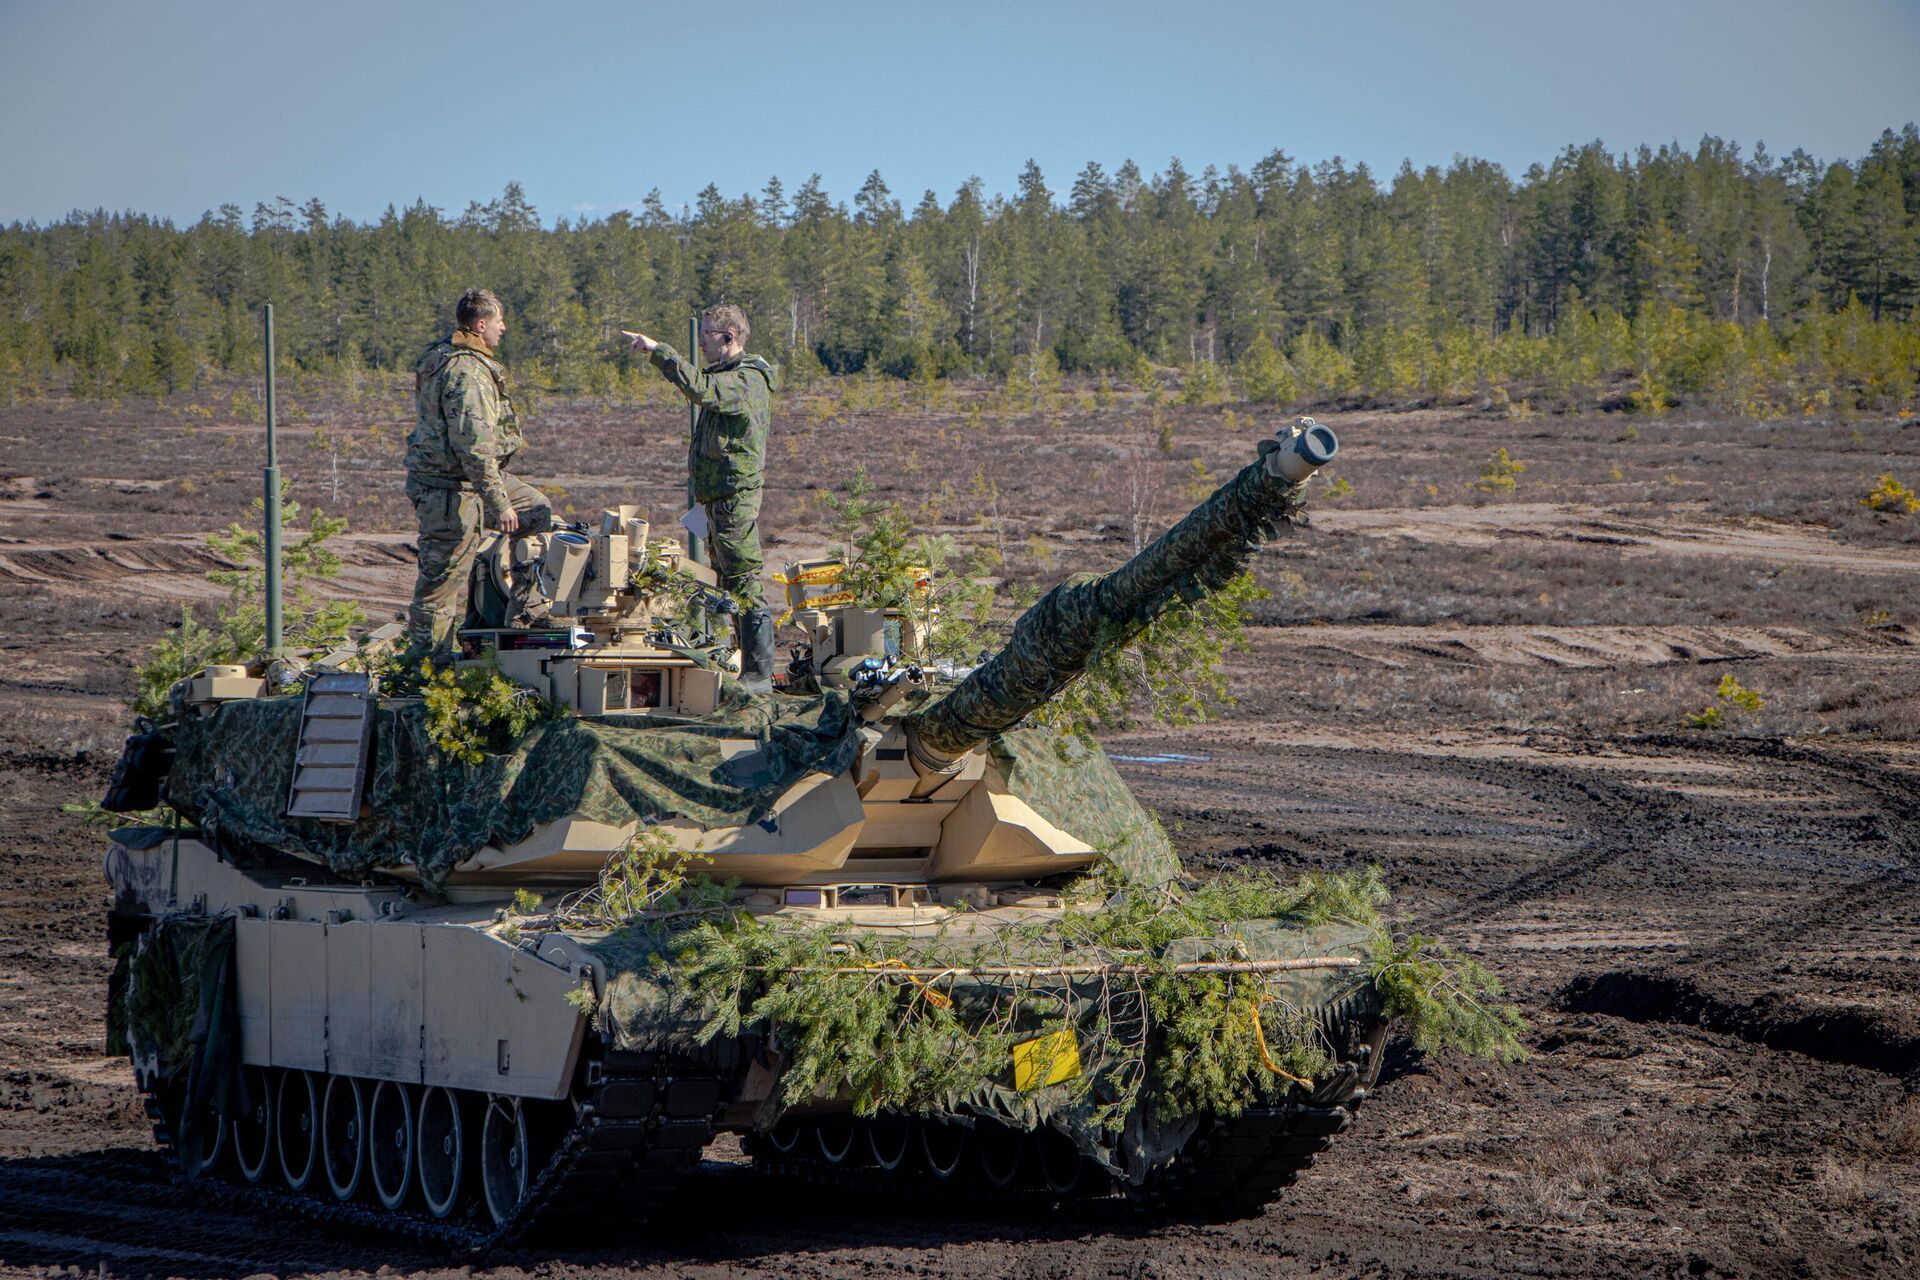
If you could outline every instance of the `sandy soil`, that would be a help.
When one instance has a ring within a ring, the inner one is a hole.
[[[259,484],[253,443],[220,389],[198,407],[35,402],[0,411],[0,810],[6,817],[0,900],[0,1273],[200,1276],[469,1273],[497,1276],[1912,1276],[1920,1267],[1920,634],[1920,537],[1914,523],[1862,512],[1856,500],[1883,470],[1920,481],[1920,427],[1899,423],[1772,425],[1603,418],[1518,423],[1465,410],[1333,415],[1351,494],[1319,493],[1314,526],[1257,561],[1273,597],[1234,673],[1239,702],[1211,724],[1114,732],[1108,745],[1196,867],[1384,867],[1411,922],[1475,953],[1504,977],[1530,1017],[1531,1060],[1498,1067],[1393,1045],[1382,1086],[1322,1163],[1258,1220],[1220,1227],[1138,1222],[1116,1207],[982,1217],[959,1206],[806,1196],[754,1178],[728,1146],[650,1228],[475,1261],[281,1220],[169,1177],[154,1151],[124,1064],[101,1056],[104,957],[99,837],[57,806],[100,793],[123,732],[131,664],[184,603],[214,600],[204,534],[244,513]],[[834,483],[841,458],[865,456],[889,497],[1005,556],[1008,576],[1033,583],[1116,562],[1128,552],[1128,450],[1147,456],[1157,524],[1186,506],[1180,487],[1249,455],[1253,435],[1214,409],[1168,410],[1174,447],[1160,456],[1143,405],[967,420],[961,406],[840,416],[796,397],[776,442],[770,561],[825,544],[815,490]],[[534,439],[580,510],[620,499],[665,503],[677,478],[676,412],[578,403],[545,405]],[[391,443],[346,455],[336,501],[331,460],[298,435],[282,451],[298,497],[353,517],[344,584],[374,610],[406,597],[411,562]],[[1683,729],[1729,672],[1767,701],[1715,731]],[[1530,464],[1511,496],[1474,487],[1496,445]],[[353,429],[364,412],[308,395],[314,419]]]

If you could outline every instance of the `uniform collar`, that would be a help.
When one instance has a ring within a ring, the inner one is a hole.
[[[450,340],[453,346],[476,351],[489,358],[494,358],[493,349],[489,346],[473,331],[456,328]]]

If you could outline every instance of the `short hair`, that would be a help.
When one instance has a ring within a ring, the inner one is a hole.
[[[455,315],[457,324],[463,328],[470,328],[482,319],[501,316],[504,310],[500,298],[489,289],[470,289],[461,296],[456,305]]]
[[[708,307],[701,314],[702,329],[707,332],[722,331],[730,332],[736,341],[744,345],[750,333],[750,325],[743,311],[735,305],[723,303]]]

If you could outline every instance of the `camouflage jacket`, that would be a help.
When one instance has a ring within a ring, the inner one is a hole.
[[[427,347],[416,367],[417,424],[409,438],[406,459],[409,480],[433,488],[466,489],[480,494],[487,522],[496,521],[511,505],[500,474],[525,442],[509,394],[505,368],[472,335],[457,331]]]
[[[746,355],[699,370],[667,345],[661,344],[651,353],[651,363],[699,409],[690,444],[689,469],[693,500],[704,503],[762,486],[771,409],[771,396],[779,381],[777,368],[759,356]]]

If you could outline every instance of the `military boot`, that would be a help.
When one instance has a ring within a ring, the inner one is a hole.
[[[771,692],[774,661],[774,622],[771,614],[764,610],[747,610],[735,616],[736,639],[741,657],[740,683],[750,692],[758,694]]]

